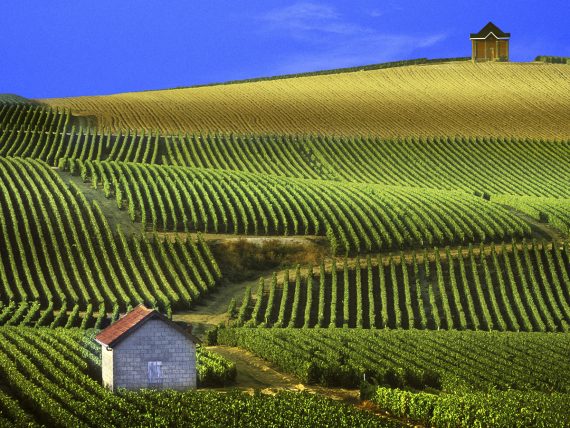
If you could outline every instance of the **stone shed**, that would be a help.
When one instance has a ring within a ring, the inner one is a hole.
[[[102,371],[103,385],[112,390],[119,388],[133,389],[150,388],[185,390],[197,386],[196,358],[196,345],[199,341],[185,328],[173,322],[156,310],[147,308],[143,305],[139,305],[130,312],[102,331],[94,338],[102,347]]]

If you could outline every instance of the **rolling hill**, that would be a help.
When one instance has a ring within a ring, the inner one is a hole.
[[[30,100],[14,95],[0,95],[0,426],[92,426],[161,425],[175,426],[199,415],[207,426],[228,425],[235,409],[252,408],[252,420],[260,427],[258,409],[269,425],[297,424],[295,415],[309,414],[312,426],[401,426],[421,422],[431,426],[448,426],[458,420],[464,426],[567,426],[570,397],[568,350],[570,323],[570,67],[562,64],[528,63],[477,63],[447,59],[397,63],[195,87],[91,97]],[[242,370],[242,379],[263,370],[252,359],[260,357],[300,383],[353,388],[362,383],[370,414],[312,394],[281,392],[271,397],[264,394],[153,391],[113,394],[100,385],[101,359],[92,335],[140,302],[156,308],[178,322],[189,324],[211,344],[236,347],[228,354],[201,353],[201,385],[226,383]]]
[[[556,139],[567,138],[570,134],[570,68],[561,64],[529,63],[474,63],[462,61],[437,64],[417,65],[375,70],[180,89],[129,93],[112,95],[38,100],[52,106],[68,108],[78,115],[95,117],[100,128],[116,131],[123,129],[157,130],[170,134],[200,132],[294,134],[317,133],[327,135],[375,135],[383,137],[420,135],[425,136],[487,136],[492,135]]]

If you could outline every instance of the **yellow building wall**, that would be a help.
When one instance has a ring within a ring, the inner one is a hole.
[[[501,58],[505,58],[508,59],[508,40],[499,40],[491,35],[486,40],[473,40],[473,59],[476,61],[482,61],[497,60]]]

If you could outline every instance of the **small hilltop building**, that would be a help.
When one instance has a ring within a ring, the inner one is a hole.
[[[101,345],[102,353],[102,371],[103,385],[111,390],[119,388],[132,389],[150,388],[183,390],[197,387],[196,356],[196,344],[200,342],[185,328],[173,322],[156,310],[147,308],[143,305],[139,305],[130,312],[102,331],[95,337],[95,341]]]
[[[510,33],[505,33],[494,24],[490,22],[477,33],[470,33],[470,39],[472,42],[472,61],[509,61],[509,47]]]

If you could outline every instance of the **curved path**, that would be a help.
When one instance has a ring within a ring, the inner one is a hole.
[[[421,426],[406,420],[396,418],[383,411],[371,402],[360,400],[360,393],[358,389],[352,389],[325,387],[316,385],[305,385],[298,379],[291,375],[281,373],[264,360],[247,351],[240,348],[223,346],[213,346],[206,349],[217,353],[236,364],[237,375],[235,387],[252,393],[256,390],[261,390],[262,393],[273,394],[280,390],[305,391],[326,396],[334,400],[342,401],[347,404],[353,405],[362,410],[371,412],[382,418],[399,423],[403,426]]]

